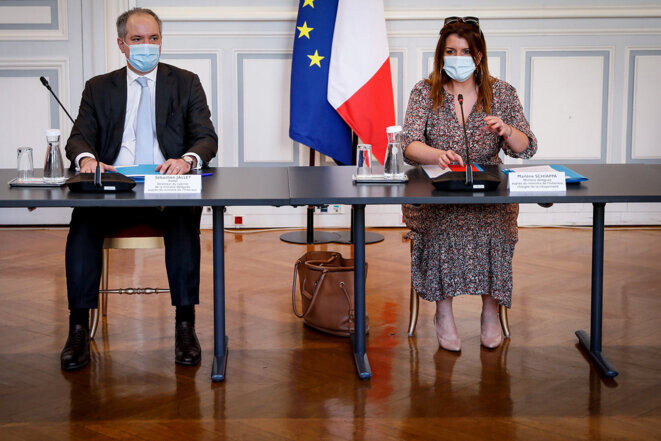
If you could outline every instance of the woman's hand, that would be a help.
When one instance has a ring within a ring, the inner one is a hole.
[[[81,173],[95,173],[97,162],[94,158],[86,157],[81,159],[80,164],[79,163]],[[102,173],[106,171],[116,171],[115,167],[101,162],[100,165],[100,170]]]
[[[500,136],[507,138],[511,137],[513,131],[512,127],[504,123],[500,118],[496,116],[491,115],[485,117],[484,120],[486,124],[485,129],[498,134]]]
[[[462,157],[458,154],[450,150],[440,150],[438,158],[438,165],[442,168],[446,168],[453,162],[457,162],[461,165],[464,165]]]

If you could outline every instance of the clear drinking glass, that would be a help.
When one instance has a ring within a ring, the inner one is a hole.
[[[402,131],[402,126],[389,126],[387,130],[388,143],[384,165],[384,177],[390,179],[403,179],[404,175],[403,169],[404,165],[403,158],[402,139],[401,141]]]
[[[33,177],[33,151],[31,147],[21,147],[17,149],[17,175],[18,179],[22,181],[26,181]]]
[[[372,174],[371,163],[371,156],[372,146],[368,144],[358,144],[356,154],[356,176],[367,176]]]
[[[61,183],[64,179],[64,173],[62,156],[60,148],[60,142],[61,132],[57,129],[49,129],[47,132],[47,148],[44,169],[44,182],[51,183]]]

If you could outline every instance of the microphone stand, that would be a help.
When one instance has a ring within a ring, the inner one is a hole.
[[[466,176],[465,183],[468,187],[473,185],[473,177],[472,164],[470,158],[470,146],[469,141],[467,136],[466,125],[464,116],[463,103],[464,99],[462,94],[458,94],[458,100],[460,107],[461,114],[462,120],[462,126],[466,147],[466,155],[467,159],[466,170]]]

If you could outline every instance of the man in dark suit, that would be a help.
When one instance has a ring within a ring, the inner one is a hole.
[[[161,48],[161,21],[150,9],[135,8],[122,14],[117,20],[118,46],[127,59],[127,67],[89,79],[84,89],[77,119],[66,146],[66,155],[79,172],[93,172],[97,164],[87,138],[97,151],[102,171],[114,171],[116,166],[139,164],[158,164],[156,171],[167,174],[185,174],[206,164],[216,155],[218,140],[212,124],[206,98],[198,76],[188,71],[158,62]],[[161,228],[164,234],[166,266],[173,304],[176,308],[175,329],[175,362],[184,365],[197,365],[202,357],[194,326],[194,307],[199,301],[200,248],[199,227],[202,207],[128,208],[77,208],[73,211],[66,248],[66,267],[68,298],[70,312],[69,335],[61,356],[61,369],[75,370],[89,363],[89,308],[97,308],[102,261],[102,245],[105,236],[125,227],[137,224],[149,224]]]

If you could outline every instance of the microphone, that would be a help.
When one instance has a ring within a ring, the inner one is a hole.
[[[462,120],[462,126],[466,147],[466,155],[467,159],[466,168],[466,177],[465,184],[468,186],[473,184],[473,175],[472,166],[470,158],[470,146],[467,135],[465,120],[464,116],[463,103],[464,99],[462,94],[458,94],[458,100],[460,107],[461,114]]]
[[[76,126],[76,123],[50,86],[46,78],[42,75],[39,80],[45,88],[50,92],[72,123],[73,126],[77,128],[83,139],[90,149],[97,163],[95,173],[81,173],[67,180],[67,184],[70,190],[78,192],[115,192],[130,191],[135,185],[135,181],[119,173],[113,173],[114,176],[104,175],[102,180],[102,174],[100,168],[100,162],[96,150],[92,144],[87,138],[82,130]]]

